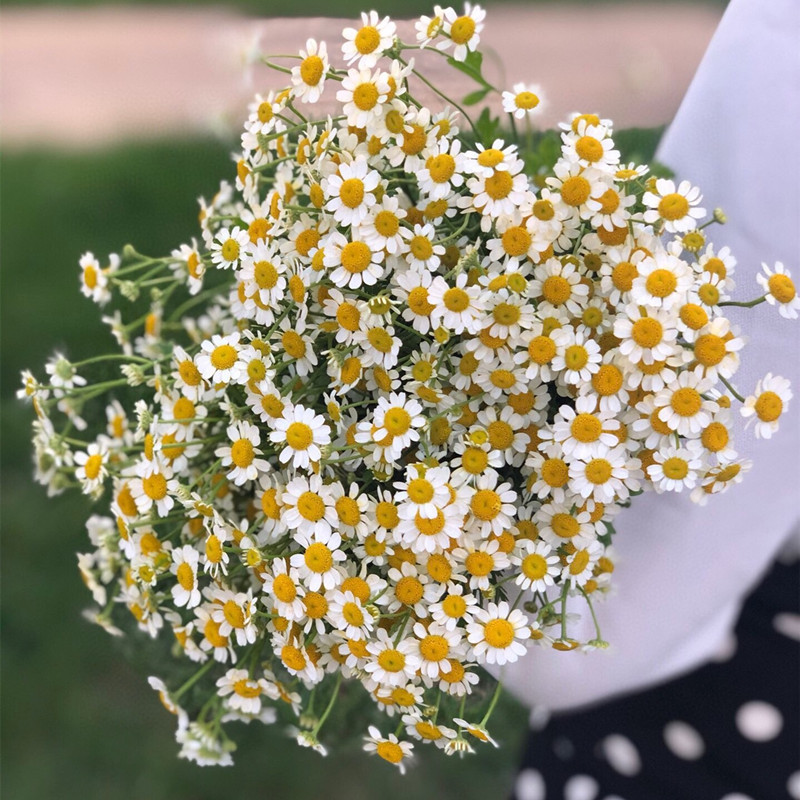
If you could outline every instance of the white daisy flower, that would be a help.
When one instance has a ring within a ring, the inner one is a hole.
[[[695,440],[687,442],[685,446],[668,446],[657,449],[653,456],[655,463],[648,466],[646,471],[649,478],[657,492],[673,491],[680,492],[685,488],[691,490],[696,484],[705,465],[701,445]]]
[[[274,429],[270,434],[270,440],[279,445],[286,443],[279,455],[280,464],[290,464],[296,469],[309,469],[312,462],[318,462],[321,458],[321,447],[330,444],[330,431],[323,416],[315,413],[314,410],[298,404],[284,409],[282,417],[274,421]]]
[[[706,216],[706,209],[699,207],[702,197],[698,188],[692,186],[689,181],[682,181],[677,187],[672,180],[660,178],[655,181],[654,190],[645,192],[642,200],[647,209],[643,216],[644,222],[650,224],[662,221],[666,231],[672,233],[685,233],[695,229],[699,220]]]
[[[235,226],[231,228],[222,228],[215,235],[210,245],[212,262],[220,269],[235,268],[239,266],[242,257],[251,246],[250,238],[247,230]]]
[[[462,585],[451,582],[447,584],[447,590],[444,596],[430,607],[431,615],[434,621],[449,630],[455,629],[462,622],[467,624],[473,620],[474,612],[479,608],[477,599],[473,594],[465,593],[466,589]]]
[[[291,69],[291,77],[294,88],[294,96],[299,98],[302,103],[314,103],[318,102],[324,89],[325,82],[329,68],[329,64],[326,45],[325,41],[318,43],[310,37],[306,42],[306,48],[299,51],[301,63]]]
[[[443,40],[436,45],[437,49],[444,50],[449,49],[451,43],[455,45],[453,52],[453,58],[457,61],[465,61],[469,53],[476,49],[480,41],[480,37],[486,13],[480,6],[466,2],[463,15],[459,15],[453,8],[447,7],[440,13],[443,18],[442,27],[442,32],[449,40]],[[435,12],[438,18],[440,9]]]
[[[631,301],[637,305],[666,310],[682,302],[693,284],[693,275],[690,267],[682,260],[675,255],[665,251],[658,251],[653,256],[642,259],[638,265],[638,276],[633,280],[630,295]]]
[[[614,336],[621,340],[618,351],[634,362],[642,362],[646,364],[652,364],[657,361],[664,361],[676,351],[677,332],[674,316],[664,311],[642,309],[634,304],[625,305],[624,316],[618,316],[614,323]]]
[[[402,715],[402,721],[408,734],[420,741],[433,744],[440,749],[444,749],[456,738],[457,734],[455,730],[438,723],[428,716],[424,716],[419,712]],[[449,659],[447,665],[449,666]]]
[[[420,666],[420,660],[415,654],[416,645],[412,638],[408,637],[402,639],[396,644],[384,628],[378,628],[376,636],[367,643],[367,650],[371,659],[365,664],[364,669],[371,679],[381,686],[392,687],[405,686],[409,681],[414,679]]]
[[[323,483],[319,475],[297,476],[288,482],[281,498],[283,506],[281,517],[283,523],[296,532],[296,536],[304,544],[313,538],[326,543],[330,538],[336,540],[334,547],[338,546],[339,535],[333,530],[337,520],[332,487]]]
[[[755,437],[768,439],[778,430],[780,417],[787,410],[789,402],[793,396],[788,379],[769,373],[758,382],[754,394],[747,397],[741,409],[742,416],[748,419],[748,426],[755,420]]]
[[[591,498],[598,502],[609,504],[615,501],[624,502],[629,496],[631,491],[638,491],[642,474],[639,460],[630,457],[623,445],[603,450],[591,459],[575,460],[569,464],[570,488],[585,499]]]
[[[321,187],[326,198],[325,210],[331,213],[338,222],[344,225],[359,226],[365,221],[376,201],[375,192],[381,181],[380,172],[370,169],[366,158],[359,157],[350,163],[344,163],[339,166],[338,173],[322,179]]]
[[[104,442],[100,441],[88,445],[86,452],[76,452],[74,458],[74,462],[76,466],[75,473],[77,480],[81,483],[83,494],[94,494],[102,491],[102,486],[108,474],[109,448]]]
[[[253,679],[247,669],[229,669],[221,678],[216,681],[219,696],[225,698],[225,706],[249,716],[256,716],[261,712],[263,695],[276,700],[278,696],[277,688],[264,678]]]
[[[658,416],[669,428],[683,437],[694,439],[700,436],[701,431],[711,422],[713,415],[720,409],[717,403],[705,397],[715,384],[714,380],[703,377],[703,369],[699,367],[693,371],[681,371],[676,380],[657,394],[654,399],[655,406],[659,408]]]
[[[467,635],[479,662],[502,665],[514,662],[526,653],[526,646],[522,643],[531,637],[527,619],[524,613],[518,609],[511,611],[507,602],[503,601],[498,604],[489,603],[486,609],[476,611],[475,620],[467,626]]]
[[[524,539],[517,542],[515,550],[510,559],[512,564],[518,566],[520,571],[514,582],[522,589],[534,592],[546,592],[548,588],[554,584],[554,579],[560,573],[559,559],[550,544],[544,541],[534,541]]]
[[[797,319],[800,306],[800,299],[797,295],[795,284],[791,278],[791,273],[784,266],[782,262],[777,261],[772,270],[767,264],[762,262],[763,274],[759,273],[756,277],[759,284],[764,290],[767,302],[778,307],[779,313],[786,319]]]
[[[240,421],[228,427],[226,433],[231,444],[221,446],[215,450],[215,455],[221,458],[222,467],[233,467],[226,477],[238,486],[242,485],[247,482],[257,480],[260,473],[267,471],[270,467],[266,460],[257,457],[262,454],[258,446],[260,442],[260,433],[258,428],[250,422]]]
[[[329,268],[334,268],[329,277],[337,287],[343,288],[358,289],[363,285],[372,286],[384,275],[384,269],[382,263],[384,256],[383,250],[378,249],[373,239],[371,244],[358,238],[358,234],[352,231],[350,240],[337,230],[332,233],[324,242],[324,265]]]
[[[566,563],[561,572],[562,581],[573,587],[584,586],[588,580],[592,577],[594,568],[604,551],[603,545],[596,541],[587,544],[566,557]]]
[[[171,589],[173,601],[177,607],[193,608],[199,605],[201,601],[201,593],[198,587],[198,569],[200,553],[191,545],[185,545],[181,547],[173,549],[171,570],[172,574],[176,576],[177,582]]]
[[[374,122],[383,112],[383,105],[388,99],[391,89],[388,79],[388,75],[377,69],[373,74],[368,67],[363,69],[350,69],[342,82],[341,88],[337,93],[336,98],[342,105],[342,111],[346,116],[349,124],[356,127],[365,128]]]
[[[201,345],[201,350],[195,357],[195,365],[202,378],[212,384],[244,383],[246,379],[246,367],[240,356],[240,335],[238,331],[224,336],[216,333],[209,339],[204,339]]]
[[[359,228],[359,232],[363,239],[375,250],[383,250],[392,255],[398,254],[404,246],[401,222],[407,215],[406,209],[400,207],[400,197],[385,194],[380,202],[372,204],[368,215]]]
[[[510,91],[502,91],[502,98],[503,110],[518,119],[540,113],[543,107],[541,90],[538,85],[515,83]]]
[[[297,569],[300,578],[308,589],[313,592],[329,591],[340,585],[345,577],[343,567],[339,563],[347,560],[347,555],[340,549],[341,539],[335,532],[325,542],[318,540],[310,540],[303,552],[292,555],[290,560],[291,566]]]
[[[266,596],[265,601],[269,608],[290,621],[300,621],[306,614],[306,606],[304,602],[305,589],[300,583],[299,572],[293,567],[289,566],[286,559],[276,558],[270,562],[270,569],[263,574],[264,581],[262,585],[262,590]]]
[[[365,737],[365,744],[363,748],[366,752],[374,753],[387,762],[397,766],[401,774],[405,774],[406,762],[411,759],[413,751],[413,743],[398,740],[396,734],[389,734],[388,738],[382,736],[378,728],[374,726],[369,726],[369,736]]]
[[[431,324],[436,327],[441,325],[455,334],[476,334],[480,330],[485,303],[479,286],[467,286],[467,275],[462,273],[457,276],[455,286],[450,286],[445,279],[440,276],[434,278],[428,291],[428,301],[435,307],[431,314]]]
[[[396,24],[387,16],[381,19],[375,10],[368,12],[361,12],[361,28],[346,27],[343,31],[345,41],[342,48],[345,63],[349,65],[358,60],[359,69],[369,69],[374,67],[381,55],[392,46],[396,31]]]

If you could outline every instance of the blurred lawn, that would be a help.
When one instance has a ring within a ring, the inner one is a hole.
[[[75,551],[87,548],[84,522],[91,509],[84,497],[64,496],[51,500],[31,479],[29,432],[32,410],[14,399],[20,370],[29,366],[41,375],[44,360],[57,348],[77,360],[112,342],[93,304],[79,295],[77,260],[88,249],[103,257],[130,241],[145,253],[163,254],[196,232],[196,196],[213,194],[220,178],[231,176],[228,146],[209,141],[178,141],[158,144],[126,145],[85,155],[37,151],[5,153],[0,159],[2,299],[2,507],[2,706],[3,796],[15,800],[206,800],[231,794],[240,800],[263,798],[381,800],[453,798],[491,800],[508,795],[525,733],[526,711],[505,699],[493,718],[504,748],[483,748],[479,756],[461,761],[426,753],[403,781],[388,765],[364,758],[355,744],[324,760],[263,726],[242,729],[235,768],[201,768],[176,760],[172,717],[165,712],[143,678],[128,665],[116,640],[82,619],[79,612],[91,602],[77,572]],[[660,131],[618,133],[617,139],[626,159],[650,158]]]

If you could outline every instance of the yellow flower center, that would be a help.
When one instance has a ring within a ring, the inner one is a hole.
[[[572,292],[569,281],[561,276],[557,275],[553,275],[548,277],[544,282],[542,288],[543,298],[556,307],[568,301]]]
[[[612,282],[615,288],[622,292],[626,292],[631,290],[633,281],[638,275],[638,270],[636,266],[629,262],[625,261],[617,264],[612,273]]]
[[[558,488],[563,486],[567,483],[569,476],[569,471],[565,462],[561,459],[556,458],[552,458],[545,461],[542,466],[541,477],[548,485],[554,488]]]
[[[445,637],[438,635],[429,635],[420,641],[419,647],[420,653],[425,660],[433,662],[437,662],[445,659],[448,655],[450,650],[448,641]]]
[[[468,473],[476,475],[482,473],[488,465],[488,454],[479,448],[471,447],[466,449],[462,457],[462,466]]]
[[[565,539],[569,539],[577,535],[580,531],[580,525],[574,517],[566,513],[558,513],[552,516],[551,525],[554,532],[560,537]]]
[[[412,238],[409,244],[411,254],[418,260],[425,261],[429,259],[433,254],[433,247],[429,239],[425,236],[417,235]]]
[[[318,542],[314,542],[305,550],[304,559],[306,565],[312,572],[319,573],[324,573],[330,570],[333,565],[333,558],[330,550],[325,544]]]
[[[191,591],[194,586],[194,572],[190,564],[183,562],[178,567],[176,573],[177,581],[182,588],[187,591]]]
[[[499,649],[504,649],[510,646],[514,639],[514,627],[508,620],[502,619],[493,619],[486,623],[484,630],[484,639],[491,647]]]
[[[503,152],[495,148],[489,148],[480,152],[478,156],[478,162],[481,166],[494,168],[503,161]]]
[[[643,317],[634,322],[632,328],[632,337],[635,343],[641,347],[649,349],[653,348],[661,342],[663,335],[663,328],[661,324],[658,320],[647,317]]]
[[[344,524],[352,527],[356,526],[361,520],[361,513],[356,500],[348,496],[343,496],[336,501],[335,506],[340,521]]]
[[[377,87],[373,84],[368,82],[358,85],[353,92],[353,102],[359,110],[368,111],[374,108],[378,101],[379,95]]]
[[[267,261],[259,261],[254,264],[254,279],[259,289],[268,290],[274,288],[278,280],[278,271],[273,264]]]
[[[584,135],[577,140],[576,145],[576,152],[579,158],[591,162],[596,162],[602,159],[604,152],[603,144],[595,137]]]
[[[322,59],[317,55],[313,54],[308,56],[301,62],[300,69],[300,76],[304,83],[310,86],[317,86],[324,72],[324,64]]]
[[[780,416],[783,409],[783,401],[777,393],[771,391],[767,391],[760,394],[755,403],[755,411],[760,420],[764,422],[775,422]]]
[[[528,91],[522,91],[515,96],[515,105],[519,108],[528,111],[534,109],[539,105],[540,101],[539,97],[535,93]]]
[[[225,619],[231,627],[239,629],[244,627],[245,623],[245,617],[243,609],[233,600],[227,600],[223,607],[223,613]]]
[[[485,191],[488,196],[494,200],[501,200],[507,197],[513,189],[513,179],[509,172],[505,171],[496,171],[489,177],[485,181]]]
[[[231,446],[231,459],[235,466],[241,468],[245,468],[252,464],[254,457],[254,449],[252,444],[247,438],[240,438]]]
[[[400,651],[395,649],[388,649],[381,652],[378,657],[378,663],[381,668],[387,672],[394,673],[398,672],[404,669],[406,661],[404,654]]]
[[[296,646],[286,644],[281,648],[281,660],[288,668],[297,671],[302,671],[306,666],[306,660],[303,654]]]
[[[305,450],[313,443],[313,432],[310,426],[304,423],[298,422],[292,422],[289,426],[286,432],[286,440],[288,445],[296,450]]]
[[[466,612],[467,604],[463,597],[459,595],[448,595],[442,602],[442,611],[449,617],[455,619],[461,619]]]
[[[421,504],[426,503],[433,499],[434,493],[433,485],[427,480],[423,478],[416,478],[409,482],[407,489],[408,496],[414,503]]]
[[[403,130],[403,143],[401,148],[406,155],[415,155],[423,150],[427,142],[427,137],[425,131],[419,124],[413,125],[411,131]]]
[[[694,389],[690,387],[684,387],[674,392],[671,398],[670,404],[673,410],[681,416],[686,417],[694,416],[701,409],[702,403],[702,399],[699,393]]]
[[[683,459],[679,457],[672,457],[664,461],[662,467],[665,477],[675,480],[683,480],[688,473],[689,467],[687,462]]]
[[[264,100],[258,107],[257,113],[259,120],[262,124],[269,122],[273,118],[274,114],[271,104]]]
[[[492,448],[496,450],[504,450],[512,446],[514,436],[514,432],[511,426],[506,422],[501,420],[497,420],[489,424],[488,429],[489,442]]]
[[[370,248],[363,242],[356,241],[347,243],[342,249],[341,254],[341,263],[344,269],[353,274],[362,272],[368,268],[372,259],[372,254]]]
[[[388,762],[393,764],[397,764],[401,762],[404,756],[403,751],[399,744],[391,741],[382,741],[377,744],[376,753],[379,757]]]
[[[570,563],[569,571],[571,575],[576,576],[583,572],[587,567],[589,560],[589,555],[588,551],[584,549],[577,552]]]
[[[796,297],[796,291],[794,283],[788,275],[777,273],[769,277],[768,284],[769,292],[779,303],[790,303]]]
[[[498,370],[493,370],[490,376],[491,383],[498,388],[505,390],[512,387],[517,382],[513,372],[503,369],[496,369]]]
[[[532,580],[538,580],[544,577],[547,573],[547,560],[541,555],[533,552],[524,558],[521,565],[521,570],[526,577]]]
[[[364,614],[356,602],[347,602],[343,605],[342,612],[342,616],[349,625],[360,626],[364,624]]]
[[[238,242],[234,238],[230,238],[223,243],[221,250],[222,255],[225,260],[231,262],[238,259],[240,250]]]
[[[597,441],[602,432],[602,424],[600,420],[592,414],[586,413],[577,414],[571,425],[571,433],[574,438],[583,443],[587,443]]]
[[[167,494],[167,482],[164,476],[159,473],[153,473],[152,475],[142,480],[143,488],[144,493],[151,499],[155,501],[163,499]]]
[[[87,480],[95,480],[100,473],[101,468],[103,464],[103,459],[102,455],[97,454],[89,456],[84,466],[84,470]]]
[[[411,426],[411,418],[408,412],[401,407],[392,407],[385,412],[384,419],[384,427],[391,436],[399,436],[405,434]]]
[[[458,287],[454,287],[447,290],[443,296],[443,301],[447,309],[456,313],[460,313],[464,311],[469,307],[470,299],[468,293],[464,290]]]
[[[587,480],[597,485],[606,483],[612,476],[612,465],[605,459],[599,458],[591,460],[586,466],[585,473]]]
[[[528,351],[530,359],[535,363],[542,365],[549,363],[554,357],[556,353],[556,345],[549,337],[540,335],[531,340],[528,346]]]
[[[273,584],[273,593],[282,603],[292,603],[295,599],[297,595],[297,590],[295,585],[291,578],[285,574],[280,574],[275,577]]]
[[[470,505],[471,510],[476,517],[485,521],[489,521],[495,519],[501,511],[502,502],[499,495],[495,491],[488,489],[479,489],[473,496]]]
[[[471,39],[475,32],[476,27],[475,22],[470,16],[461,16],[454,21],[451,27],[450,36],[453,42],[459,45],[465,44]]]
[[[262,691],[259,685],[246,679],[240,679],[234,683],[233,688],[235,693],[239,696],[250,699],[260,696]]]
[[[230,345],[225,344],[216,347],[211,353],[210,360],[213,367],[217,370],[227,370],[233,367],[237,359],[237,351]]]
[[[351,178],[342,182],[339,193],[340,197],[344,205],[351,209],[356,208],[363,202],[365,191],[363,182],[357,178]]]
[[[436,183],[444,183],[450,180],[455,172],[456,166],[455,158],[447,152],[427,158],[426,167],[428,169],[431,179]]]
[[[436,516],[432,518],[428,518],[422,517],[419,513],[415,514],[415,524],[421,535],[428,536],[433,536],[437,535],[444,529],[445,519],[443,512],[437,508]]]
[[[286,330],[282,335],[281,339],[283,348],[288,355],[293,358],[302,358],[306,352],[306,344],[300,335],[296,331],[290,330]]]
[[[713,306],[719,302],[720,296],[718,288],[711,283],[702,285],[698,291],[698,296],[706,305]]]
[[[670,270],[664,269],[656,269],[646,278],[646,289],[653,297],[663,298],[669,296],[677,288],[677,281],[674,275]]]
[[[363,55],[371,54],[380,44],[380,32],[373,26],[363,26],[357,33],[354,40],[357,51]]]
[[[727,353],[726,347],[724,339],[713,334],[705,334],[698,337],[694,347],[694,353],[696,360],[704,367],[715,366],[723,360]]]
[[[534,216],[541,221],[550,221],[555,215],[555,209],[551,201],[544,199],[539,199],[534,203],[533,210]]]
[[[93,289],[96,287],[98,280],[98,274],[96,269],[91,265],[89,265],[84,268],[83,279],[85,284],[89,289]]]
[[[708,323],[708,314],[701,306],[691,303],[687,303],[680,307],[679,315],[682,322],[692,330],[698,330]]]
[[[590,357],[585,347],[576,344],[569,347],[565,350],[564,357],[566,367],[571,370],[579,370],[586,366]]]
[[[612,364],[604,364],[600,368],[592,377],[591,382],[594,389],[600,396],[611,396],[615,394],[622,388],[623,382],[623,375],[620,369]]]
[[[661,217],[668,221],[672,221],[680,219],[686,216],[689,211],[689,204],[686,198],[677,193],[671,193],[663,197],[660,201],[658,207],[658,211]]]
[[[580,175],[568,177],[561,186],[561,192],[562,200],[568,205],[575,207],[582,205],[589,198],[591,191],[591,187],[588,181]]]
[[[721,451],[727,446],[729,439],[729,433],[725,425],[719,422],[712,422],[703,431],[701,437],[701,441],[705,448],[711,452],[715,453]]]
[[[397,582],[395,589],[395,594],[398,600],[403,604],[409,606],[413,606],[422,598],[424,590],[420,581],[412,576],[405,576]]]
[[[383,210],[378,213],[375,218],[374,223],[377,232],[382,236],[388,238],[394,236],[397,232],[399,228],[399,221],[396,215],[392,211]]]
[[[268,394],[261,397],[261,406],[268,416],[275,418],[281,416],[284,408],[284,403],[276,394]]]
[[[608,189],[599,199],[601,206],[600,212],[606,215],[611,214],[617,210],[620,204],[620,199],[618,193],[612,189]]]
[[[310,491],[306,491],[301,494],[297,501],[297,509],[301,516],[306,519],[313,522],[319,521],[325,515],[325,503],[319,495]]]

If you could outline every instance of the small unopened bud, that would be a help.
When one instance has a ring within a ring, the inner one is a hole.
[[[123,364],[120,369],[128,384],[133,387],[142,385],[146,380],[143,368],[137,364]]]
[[[138,299],[140,292],[139,287],[134,282],[124,280],[119,282],[120,293],[128,300],[132,302]]]
[[[716,207],[713,212],[713,216],[716,223],[723,224],[727,224],[727,216],[722,208]]]

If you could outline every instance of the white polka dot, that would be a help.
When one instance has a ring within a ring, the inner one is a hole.
[[[567,738],[563,736],[558,736],[553,743],[553,749],[554,753],[560,760],[565,761],[569,760],[574,756],[575,750],[573,743]]]
[[[633,776],[641,770],[641,760],[637,748],[628,738],[618,734],[613,734],[604,739],[601,746],[604,754],[610,765],[619,773],[626,776]]]
[[[797,771],[790,776],[787,782],[787,790],[790,796],[795,800],[800,800],[800,771]]]
[[[732,794],[727,794],[719,800],[754,800],[750,796],[739,793],[730,793]]]
[[[545,800],[546,794],[546,788],[544,780],[540,772],[533,769],[525,769],[520,772],[515,783],[515,793],[518,800]]]
[[[768,703],[760,701],[752,701],[740,707],[736,715],[736,724],[741,734],[752,741],[763,742],[773,739],[779,734],[783,726],[782,716],[778,709]]]
[[[595,800],[599,789],[599,785],[595,779],[587,775],[575,775],[567,781],[564,787],[564,800]]]
[[[683,721],[673,721],[666,725],[663,732],[664,741],[673,754],[680,758],[687,760],[695,760],[700,758],[705,750],[705,745],[702,737],[696,729]]]
[[[786,636],[795,640],[800,641],[800,615],[786,612],[778,614],[773,618],[773,625],[776,631]]]
[[[717,649],[712,657],[712,660],[718,663],[725,662],[731,659],[736,653],[738,642],[735,634],[731,632],[723,641]]]
[[[529,717],[529,729],[532,731],[538,731],[545,728],[551,716],[550,712],[545,706],[534,706],[531,711]]]

